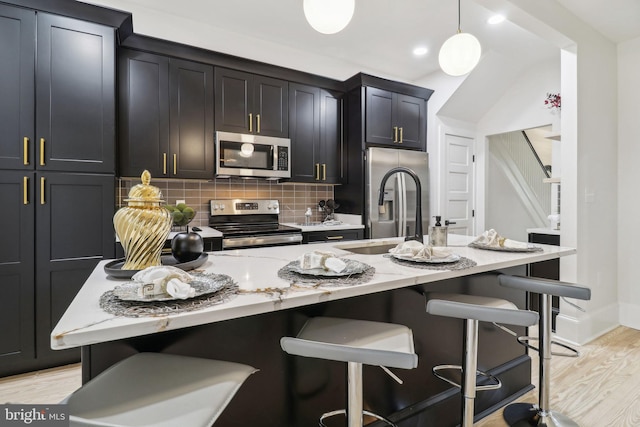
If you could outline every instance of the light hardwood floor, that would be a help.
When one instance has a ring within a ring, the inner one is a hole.
[[[640,427],[640,331],[624,327],[619,327],[581,348],[581,358],[567,358],[555,357],[552,361],[552,381],[551,400],[552,408],[569,416],[583,427]],[[14,376],[0,379],[0,403],[57,403],[81,385],[80,365],[70,365],[63,367]],[[506,425],[499,411],[477,423],[477,427],[501,427]],[[537,402],[537,390],[533,390],[517,401]],[[537,376],[537,357],[532,355],[534,376]]]

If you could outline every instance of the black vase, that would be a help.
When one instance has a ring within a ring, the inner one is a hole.
[[[172,255],[178,262],[183,263],[189,262],[197,259],[204,251],[204,245],[202,237],[199,234],[191,232],[182,232],[175,235],[171,243]]]

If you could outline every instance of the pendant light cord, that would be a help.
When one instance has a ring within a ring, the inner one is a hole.
[[[460,0],[458,0],[458,26],[457,33],[461,33],[460,23],[461,21],[460,2]]]

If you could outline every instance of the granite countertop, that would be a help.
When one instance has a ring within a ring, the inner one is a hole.
[[[575,249],[557,246],[540,245],[544,251],[525,253],[503,252],[474,249],[466,246],[474,237],[449,235],[449,244],[453,252],[476,261],[477,266],[462,270],[435,270],[415,268],[398,264],[383,255],[370,255],[356,254],[339,248],[343,246],[370,245],[382,242],[399,243],[402,239],[383,239],[338,243],[323,243],[314,245],[313,250],[331,251],[341,256],[363,262],[376,268],[376,272],[370,281],[364,284],[335,286],[295,287],[288,281],[278,277],[278,270],[311,249],[306,245],[296,245],[211,252],[207,261],[199,268],[208,272],[229,275],[237,282],[241,293],[227,302],[198,310],[160,317],[121,317],[109,314],[99,307],[99,298],[105,292],[126,281],[110,278],[104,271],[104,266],[109,260],[100,262],[85,283],[54,329],[51,335],[51,348],[56,349],[70,348],[199,325],[296,307],[427,283],[557,258],[576,253]]]
[[[338,230],[355,229],[362,229],[365,227],[362,223],[362,217],[358,215],[335,213],[334,216],[337,222],[341,222],[341,224],[332,223],[332,222],[327,223],[321,222],[314,222],[309,225],[305,225],[297,223],[284,223],[284,225],[300,228],[304,232]]]
[[[192,226],[189,226],[189,231],[194,232],[198,234],[203,238],[211,238],[222,237],[222,232],[207,226],[200,226],[201,231],[194,231]],[[174,236],[180,232],[175,232],[171,231],[167,239],[173,239]]]

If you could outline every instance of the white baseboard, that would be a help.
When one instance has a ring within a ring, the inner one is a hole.
[[[634,329],[640,330],[640,305],[635,304],[619,303],[620,309],[620,324]]]
[[[590,311],[585,313],[580,313],[579,317],[572,317],[561,314],[558,315],[556,321],[556,335],[566,341],[579,345],[583,345],[608,332],[620,325],[619,318],[619,308],[617,302],[594,311]]]

